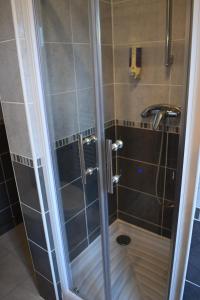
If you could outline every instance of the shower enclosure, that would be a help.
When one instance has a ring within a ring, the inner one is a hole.
[[[170,278],[173,261],[173,247],[175,243],[185,128],[185,118],[187,107],[187,77],[189,61],[190,36],[191,0],[123,0],[102,1],[94,0],[34,0],[33,4],[34,18],[34,31],[37,43],[36,53],[39,64],[41,94],[44,100],[44,106],[56,195],[56,203],[59,213],[60,231],[62,235],[62,245],[65,254],[66,265],[61,268],[66,273],[69,289],[81,298],[90,300],[95,299],[167,299],[170,288]]]

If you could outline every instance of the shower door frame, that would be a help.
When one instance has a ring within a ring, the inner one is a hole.
[[[200,33],[198,29],[200,26],[200,4],[199,0],[194,0],[193,15],[192,44],[189,87],[187,123],[185,146],[183,169],[179,212],[178,227],[176,239],[176,244],[174,252],[174,263],[172,268],[171,286],[169,300],[182,299],[186,271],[192,230],[192,222],[195,210],[195,203],[197,196],[197,187],[200,170],[200,162],[198,165],[200,138],[200,120],[199,116],[200,106],[200,55],[199,51],[200,45]],[[26,29],[30,33],[29,42],[31,46],[29,50],[34,68],[33,80],[34,80],[36,97],[34,105],[38,114],[40,131],[44,141],[42,141],[43,154],[46,160],[47,170],[45,174],[45,184],[47,191],[50,191],[47,198],[48,204],[52,209],[50,216],[53,229],[53,237],[55,245],[58,267],[63,295],[65,299],[80,299],[69,290],[68,275],[67,275],[69,267],[66,263],[64,242],[62,238],[61,227],[58,208],[56,204],[57,200],[57,194],[54,187],[55,181],[47,131],[46,117],[44,111],[44,101],[41,83],[40,65],[38,59],[36,27],[35,29],[33,0],[23,0],[23,13],[28,15]],[[96,70],[101,66],[100,33],[99,12],[97,4],[99,4],[99,0],[91,0],[93,7],[93,21],[95,25],[95,34],[93,42],[97,42],[97,47],[93,49],[99,57],[97,61]],[[103,250],[104,270],[109,266],[108,237],[108,228],[104,228],[108,221],[102,220],[104,234],[103,238],[104,242]],[[101,80],[102,74],[96,74],[96,83],[100,89],[96,93],[101,105],[97,113],[103,114],[102,92],[102,88],[98,85]],[[23,59],[20,56],[20,45],[19,41],[20,37],[16,36],[18,52],[18,60]],[[17,17],[17,7],[16,0],[11,0],[13,9],[16,10],[15,14]],[[102,123],[97,135],[102,137]],[[103,207],[108,203],[103,202],[102,208],[102,216],[106,207]],[[16,17],[14,24],[16,32],[18,24]],[[111,300],[110,295],[111,291],[108,290],[107,300]],[[99,146],[101,152],[103,147],[102,140]],[[102,186],[105,186],[105,176],[102,180]],[[104,164],[105,158],[102,157],[100,163]],[[109,289],[110,283],[108,277],[107,289]],[[29,126],[34,126],[28,118]],[[103,191],[101,197],[105,196]],[[180,249],[184,250],[181,253]]]
[[[52,155],[52,150],[50,144],[50,136],[45,107],[45,96],[43,84],[42,69],[40,61],[41,55],[37,44],[42,41],[41,31],[38,25],[36,12],[37,4],[37,0],[11,0],[16,37],[18,58],[20,67],[20,71],[25,100],[28,104],[27,85],[25,76],[26,72],[23,62],[23,51],[20,41],[21,37],[19,33],[22,31],[20,21],[23,25],[25,43],[28,47],[28,56],[31,67],[30,67],[32,72],[30,80],[32,89],[31,90],[34,101],[33,105],[37,114],[36,118],[39,131],[38,141],[41,145],[41,156],[46,167],[44,173],[44,181],[47,194],[47,202],[49,207],[50,219],[59,275],[61,286],[63,299],[82,299],[70,291],[70,282],[71,280],[69,262],[66,254],[67,244],[62,228],[62,222],[60,218],[60,213],[59,196],[56,190],[56,185],[57,179],[53,168],[54,162]],[[100,17],[99,0],[90,0],[91,8],[91,21],[93,28],[92,36],[94,61],[92,62],[94,66],[95,95],[97,139],[99,179],[98,177],[100,212],[102,254],[103,273],[105,292],[105,300],[111,300],[110,270],[109,251],[109,234],[108,205],[106,179],[105,156],[104,113],[102,81],[101,54]],[[32,147],[35,151],[34,136],[31,127],[35,125],[31,122],[29,107],[27,105],[26,110],[29,133],[32,140]],[[57,300],[59,299],[56,280],[53,281]],[[51,270],[55,279],[54,268],[51,262]],[[19,21],[19,15],[24,19]],[[39,186],[39,177],[37,181]],[[45,232],[46,236],[49,233]]]

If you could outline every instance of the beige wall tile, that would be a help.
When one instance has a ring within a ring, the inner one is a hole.
[[[183,86],[170,86],[170,104],[176,105],[182,107],[182,109],[185,105],[185,87]]]
[[[155,104],[164,103],[168,103],[169,99],[169,86],[145,85],[137,85],[123,84],[121,85],[115,85],[116,107],[117,119],[133,121],[142,121],[140,114],[147,106]],[[146,118],[145,121],[149,121]]]
[[[177,41],[173,42],[172,49],[172,53],[174,57],[174,61],[172,66],[171,69],[172,74],[171,75],[171,83],[173,84],[180,85],[184,84],[185,74],[186,69],[185,68],[185,42],[184,40],[182,41]]]
[[[93,77],[92,62],[92,58],[91,49],[89,44],[77,44],[72,47],[74,47],[75,63],[75,68],[77,83],[77,87],[78,89],[82,89],[86,88],[93,87]]]
[[[172,3],[173,3],[172,26],[172,38],[175,39],[184,39],[185,37],[186,19],[186,9],[188,0],[173,0]]]
[[[71,1],[71,8],[72,24],[73,42],[78,42],[80,43],[85,42],[89,42],[89,27],[88,4],[88,0],[75,0]]]
[[[24,104],[19,104],[9,103],[3,102],[2,104],[4,120],[10,149],[10,152],[13,153],[27,157],[31,158],[32,156],[30,143],[28,130],[25,109]]]
[[[58,140],[74,134],[78,132],[79,131],[78,122],[78,115],[77,104],[76,93],[74,92],[69,92],[69,93],[52,96],[51,97],[51,101],[52,109],[54,124],[54,135],[56,140]]]
[[[164,43],[142,43],[135,46],[142,47],[142,68],[141,77],[138,81],[139,83],[158,84],[167,84],[169,81],[169,71],[164,65]],[[115,60],[115,81],[118,82],[134,83],[135,79],[129,75],[129,46],[115,46],[114,56]]]
[[[84,90],[78,91],[78,107],[79,119],[80,129],[81,131],[86,130],[95,126],[95,101],[94,90],[93,88],[89,88]]]
[[[12,17],[11,3],[10,1],[0,0],[0,41],[3,41],[12,39],[15,37],[14,30],[13,22]]]
[[[111,8],[111,4],[101,1],[100,4],[100,13],[101,31],[101,40],[103,44],[112,44],[112,21]]]
[[[44,40],[47,42],[69,42],[72,40],[71,29],[70,13],[69,0],[42,0],[44,1],[40,1],[41,5],[42,24],[44,33]]]
[[[16,44],[15,40],[0,44],[0,93],[1,99],[2,101],[17,102],[23,102],[23,95],[21,83],[17,53]]]
[[[65,92],[69,90],[74,90],[75,88],[75,80],[74,67],[73,50],[72,45],[60,44],[55,43],[53,44],[46,44],[47,67],[49,84],[51,94],[52,93],[58,93]]]
[[[113,50],[112,46],[102,46],[102,60],[103,78],[103,82],[104,84],[108,84],[113,83]]]
[[[114,4],[113,8],[114,20],[114,43],[118,45],[119,44],[131,44],[136,42],[145,41],[159,41],[164,39],[165,27],[165,0],[152,1],[152,0],[147,1],[143,0],[141,1],[127,1]]]
[[[108,85],[110,86],[105,86],[103,87],[104,95],[104,114],[105,122],[110,121],[114,119],[115,119],[115,115],[114,98],[114,85]]]

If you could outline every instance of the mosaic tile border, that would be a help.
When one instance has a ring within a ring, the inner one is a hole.
[[[136,128],[149,130],[153,130],[152,123],[138,122],[122,120],[112,120],[105,123],[105,129],[107,129],[113,126],[120,126]],[[56,149],[60,148],[69,144],[77,141],[78,139],[79,133],[77,133],[73,135],[56,141],[55,144],[55,149]],[[178,126],[166,126],[165,129],[165,131],[170,133],[179,134],[180,132],[180,127]],[[96,129],[94,128],[90,128],[90,129],[80,132],[80,134],[82,134],[84,138],[85,137],[95,134]],[[162,131],[163,130],[163,126],[161,124],[158,129],[158,131]]]
[[[78,139],[79,134],[82,134],[84,138],[85,137],[95,134],[96,129],[93,127],[79,133],[77,133],[73,135],[56,141],[55,144],[55,149],[57,149],[67,145],[73,142],[76,142]],[[112,120],[105,123],[105,127],[106,129],[111,127],[115,125],[115,120]]]
[[[153,130],[152,123],[140,122],[129,121],[123,120],[116,120],[116,125],[128,127],[144,129],[151,130]],[[180,133],[180,127],[178,126],[166,126],[165,129],[166,133],[167,132],[178,134]],[[162,131],[163,129],[163,125],[160,125],[158,129],[158,131]]]
[[[29,158],[21,156],[22,155],[16,155],[18,154],[11,153],[11,160],[14,162],[16,162],[29,167],[34,168],[33,160]],[[41,159],[39,157],[37,160],[37,167],[41,167],[42,165]]]

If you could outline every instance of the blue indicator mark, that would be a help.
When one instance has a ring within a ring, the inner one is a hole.
[[[138,168],[137,169],[138,174],[142,174],[144,170],[142,170],[144,169],[140,167]]]

